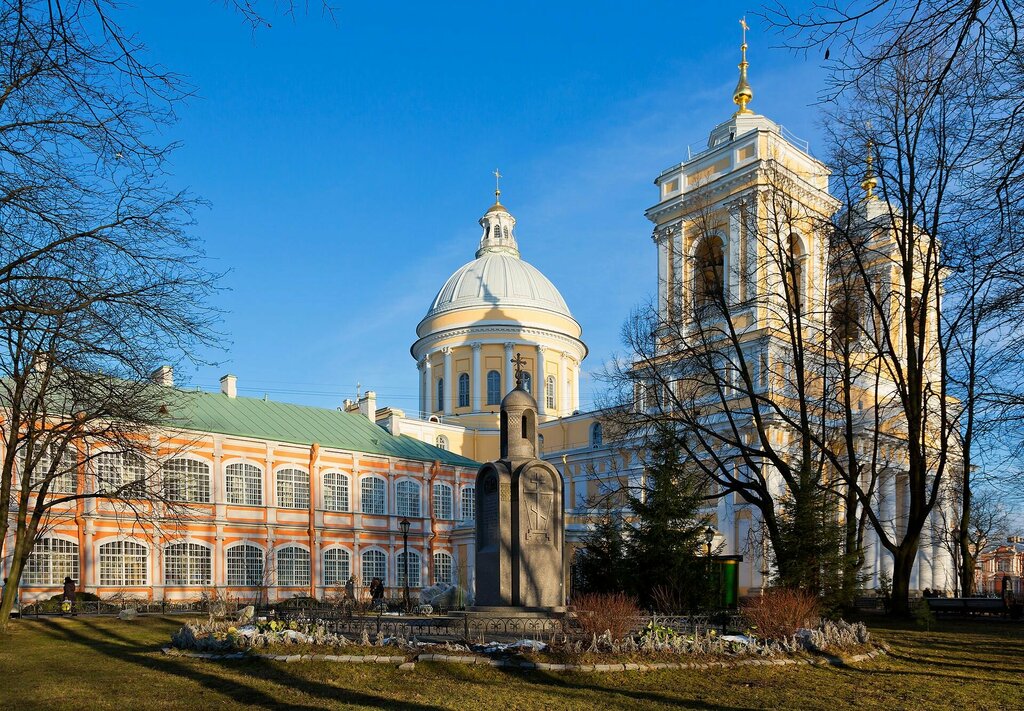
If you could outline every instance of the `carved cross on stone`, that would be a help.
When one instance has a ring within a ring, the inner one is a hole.
[[[527,540],[537,537],[550,540],[549,524],[554,495],[550,488],[550,481],[547,475],[540,471],[534,470],[529,473],[524,489],[527,501],[529,524],[527,535]]]
[[[524,380],[525,372],[523,369],[526,364],[525,360],[520,353],[517,353],[515,358],[510,361],[515,367],[516,388],[522,388],[524,385]]]

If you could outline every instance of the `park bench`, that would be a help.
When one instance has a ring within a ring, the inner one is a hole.
[[[976,615],[1004,615],[1008,613],[1008,609],[1004,602],[1001,598],[973,597],[969,598],[925,598],[926,603],[934,614],[971,616]]]

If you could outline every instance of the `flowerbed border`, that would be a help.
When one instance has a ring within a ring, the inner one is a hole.
[[[290,663],[305,662],[364,663],[392,664],[403,670],[413,670],[418,662],[437,662],[509,668],[531,671],[600,672],[652,671],[672,669],[726,669],[744,666],[846,666],[870,660],[886,653],[882,647],[846,658],[825,654],[816,657],[752,658],[724,661],[696,662],[678,662],[594,664],[564,664],[526,661],[514,659],[498,659],[477,655],[417,654],[412,661],[403,656],[383,655],[347,655],[303,654],[281,655],[241,652],[222,654],[184,651],[171,647],[163,647],[162,652],[166,655],[220,661],[254,659],[260,659]]]

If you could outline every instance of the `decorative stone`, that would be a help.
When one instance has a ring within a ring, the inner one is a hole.
[[[407,671],[411,671],[415,669],[415,662],[406,662],[399,665],[398,668],[400,670]]]

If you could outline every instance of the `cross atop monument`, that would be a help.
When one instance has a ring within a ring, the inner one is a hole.
[[[523,383],[525,374],[524,368],[526,364],[526,360],[522,357],[521,353],[517,353],[515,358],[510,361],[515,367],[515,371],[516,387],[523,387]]]
[[[501,195],[500,186],[500,178],[503,177],[499,170],[495,169],[492,174],[495,176],[496,182],[496,191],[495,189],[496,202],[500,202],[500,193]]]

